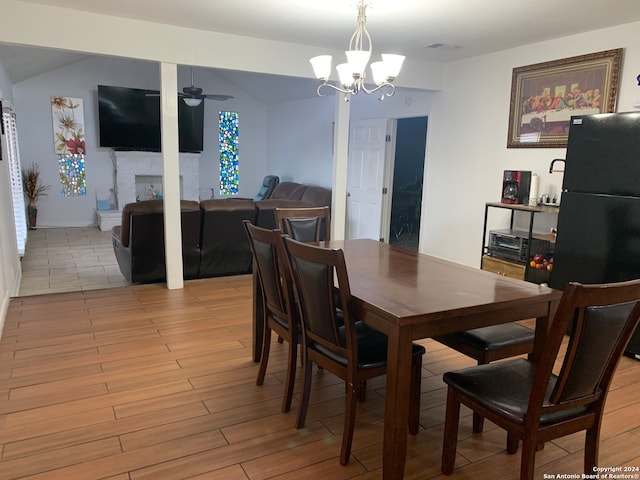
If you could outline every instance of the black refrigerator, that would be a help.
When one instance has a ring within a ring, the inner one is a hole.
[[[559,211],[553,269],[549,283],[552,288],[563,289],[570,280],[585,283],[599,283],[614,282],[640,278],[640,111],[628,113],[600,114],[571,117],[568,139],[561,202]],[[640,327],[635,333],[624,354],[640,360]]]

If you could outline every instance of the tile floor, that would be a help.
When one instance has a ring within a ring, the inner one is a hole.
[[[24,296],[63,292],[89,290],[126,286],[127,282],[120,272],[113,251],[110,231],[103,232],[97,227],[77,227],[73,228],[40,228],[36,230],[29,230],[25,252],[22,262],[22,280],[19,295]]]

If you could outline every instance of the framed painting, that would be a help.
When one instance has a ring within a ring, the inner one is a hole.
[[[566,147],[571,116],[614,112],[616,101],[622,55],[622,49],[610,50],[515,68],[513,69],[507,144],[507,148]]]

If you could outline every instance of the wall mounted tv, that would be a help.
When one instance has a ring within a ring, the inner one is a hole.
[[[146,96],[150,93],[158,95],[159,91],[110,86],[98,85],[99,121],[100,146],[112,148],[116,150],[161,151],[160,110],[160,96]],[[178,101],[179,145],[179,152],[202,152],[203,146],[204,101],[198,107],[189,107],[182,101]]]

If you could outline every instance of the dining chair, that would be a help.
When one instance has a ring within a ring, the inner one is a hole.
[[[326,240],[330,240],[330,218],[329,207],[323,207],[289,208],[276,208],[275,213],[277,226],[281,229],[283,233],[298,241],[307,242]]]
[[[343,251],[339,249],[327,249],[286,238],[284,240],[297,298],[302,328],[304,376],[303,391],[296,424],[298,429],[304,426],[309,403],[312,377],[312,367],[314,363],[345,381],[346,391],[346,403],[340,463],[346,466],[350,457],[355,421],[357,400],[364,400],[367,379],[386,374],[387,337],[355,318],[353,314],[353,305]],[[411,385],[408,428],[411,434],[417,434],[419,427],[420,392],[422,359],[425,349],[420,345],[414,344],[411,368]]]
[[[507,358],[531,353],[533,351],[535,334],[533,330],[516,322],[490,326],[434,337],[435,340],[472,358],[480,365]],[[479,433],[483,431],[484,419],[479,413],[473,412],[473,433]]]
[[[605,401],[612,377],[625,347],[637,326],[640,315],[640,279],[626,282],[586,285],[570,282],[564,290],[538,362],[523,358],[502,361],[446,373],[443,378],[448,387],[441,469],[444,474],[452,473],[455,461],[460,408],[461,402],[507,431],[507,451],[514,454],[517,450],[519,441],[523,441],[520,480],[533,480],[537,446],[550,440],[585,430],[584,474],[592,474],[597,463],[599,438]],[[554,368],[567,327],[572,327],[566,350],[557,374]]]
[[[330,240],[330,219],[328,207],[279,207],[275,209],[276,225],[285,234],[296,240],[306,242],[312,242],[326,240]],[[278,336],[278,342],[282,343],[283,339]]]
[[[243,220],[244,225],[247,232],[262,293],[264,321],[261,361],[256,384],[263,385],[269,357],[271,342],[271,332],[275,331],[278,335],[278,339],[286,340],[289,346],[285,384],[285,390],[282,405],[282,412],[288,412],[291,407],[295,377],[298,346],[301,342],[299,323],[293,295],[293,285],[289,270],[285,268],[280,259],[285,257],[280,230],[270,230],[261,228],[254,225],[248,220]]]

